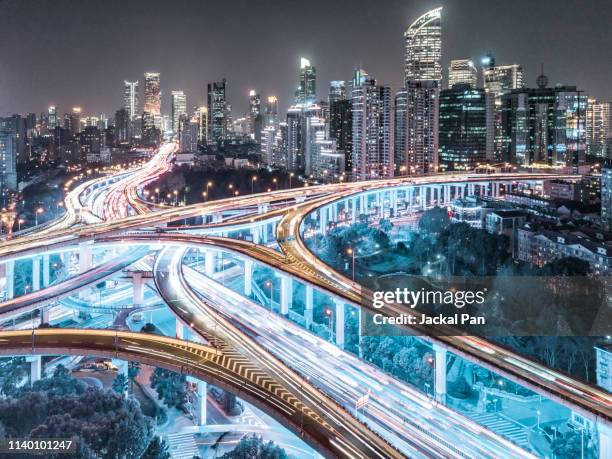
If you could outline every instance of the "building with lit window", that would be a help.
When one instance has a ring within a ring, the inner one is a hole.
[[[405,164],[398,164],[399,170],[405,169],[411,173],[419,174],[437,170],[438,164],[438,100],[440,87],[442,79],[441,62],[441,14],[442,8],[437,8],[426,13],[420,17],[409,26],[404,35],[405,41],[405,73],[404,78],[406,93],[406,124],[404,138],[404,151],[397,154],[405,159]]]
[[[225,78],[218,82],[209,83],[207,89],[208,115],[209,128],[208,139],[209,143],[216,143],[227,139],[228,133],[228,120],[227,89],[227,81]]]
[[[456,84],[451,88],[440,92],[439,119],[439,163],[448,170],[470,170],[486,160],[486,116],[485,93],[483,89],[473,87],[469,84]]]
[[[495,66],[495,57],[488,53],[482,60],[484,80],[484,86],[486,97],[486,123],[487,127],[486,142],[486,156],[489,161],[494,161],[498,162],[502,160],[504,147],[503,140],[501,117],[501,96],[513,90],[523,88],[523,71],[521,66],[516,64],[509,65]]]
[[[298,85],[295,94],[295,104],[313,104],[316,100],[316,70],[315,68],[308,59],[302,57],[300,60],[300,69]]]
[[[160,77],[160,73],[154,72],[148,72],[144,74],[144,100],[143,111],[149,113],[154,116],[161,116],[161,96]]]
[[[248,135],[257,143],[261,143],[261,135],[263,127],[263,118],[261,108],[261,95],[254,90],[249,91],[249,112],[247,116],[247,120],[248,128],[247,126]]]
[[[612,137],[611,124],[611,119],[610,102],[603,102],[589,98],[586,113],[586,153],[589,155],[603,158],[607,158],[611,153],[607,151],[607,146],[608,140]]]
[[[135,120],[139,113],[138,81],[131,82],[126,80],[124,83],[123,104],[123,108],[127,113],[131,121]]]
[[[201,106],[196,109],[195,114],[198,124],[198,141],[200,145],[206,145],[207,141],[208,129],[208,108],[205,106]]]
[[[609,230],[612,229],[612,167],[608,164],[602,169],[601,178],[601,217],[603,225]]]
[[[392,101],[391,90],[389,86],[377,85],[375,79],[371,77],[362,69],[356,69],[352,85],[352,168],[353,178],[357,180],[374,179],[393,176],[394,169],[391,109]]]
[[[181,127],[180,124],[180,120],[181,116],[187,115],[187,105],[186,96],[183,91],[172,91],[172,132],[178,133]]]
[[[329,101],[329,137],[336,142],[337,153],[343,153],[346,171],[352,170],[352,102],[348,96],[346,86],[344,81],[332,81],[330,86]]]
[[[279,121],[278,102],[278,98],[275,96],[269,96],[267,99],[266,104],[264,124],[266,126],[272,126],[276,129],[278,129]]]
[[[517,89],[501,96],[502,128],[502,160],[515,164],[531,164],[536,163],[554,166],[565,166],[576,167],[585,161],[586,142],[585,129],[587,98],[573,86],[556,86],[552,88],[547,87],[547,78],[543,74],[538,79],[538,88],[528,89]]]
[[[0,131],[0,204],[6,206],[8,193],[12,192],[17,190],[17,159],[16,136],[13,132]]]
[[[475,89],[478,85],[478,76],[477,69],[471,59],[460,59],[458,60],[452,60],[448,69],[448,88],[451,89],[456,85],[460,84],[465,85],[469,85]]]

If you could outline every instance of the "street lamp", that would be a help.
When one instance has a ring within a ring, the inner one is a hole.
[[[289,175],[289,187],[291,190],[292,186],[292,179],[294,175],[294,174],[292,171]]]
[[[278,190],[278,183],[277,178],[273,178],[273,182],[275,185],[275,189]]]
[[[210,195],[209,194],[209,188],[212,187],[213,183],[212,181],[208,181],[206,185],[206,196]]]
[[[24,219],[20,219],[22,218],[18,219],[18,231],[21,231],[21,226],[24,222]]]
[[[160,190],[159,188],[155,188],[155,191],[157,195],[157,204],[159,204],[159,198],[160,200],[159,196]]]
[[[38,223],[38,215],[43,213],[44,211],[44,209],[42,208],[37,208],[35,214],[35,224],[37,227]]]
[[[326,308],[325,310],[325,314],[328,316],[329,320],[330,338],[330,342],[334,343],[333,342],[333,312],[330,308]]]
[[[347,251],[347,252],[352,258],[352,279],[354,282],[355,278],[355,252],[352,248],[348,248]]]
[[[272,314],[273,310],[273,285],[271,281],[266,281],[265,284],[266,287],[270,289],[270,311]]]
[[[257,179],[257,176],[253,176],[251,180],[251,192],[253,195],[254,191],[254,184]]]

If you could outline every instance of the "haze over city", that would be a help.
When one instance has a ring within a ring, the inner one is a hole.
[[[164,113],[170,110],[170,91],[177,89],[185,90],[190,108],[205,103],[207,82],[228,78],[228,99],[238,114],[246,111],[248,90],[254,88],[264,96],[277,94],[282,112],[292,103],[300,55],[310,59],[318,73],[318,96],[325,99],[328,80],[350,80],[354,68],[360,66],[383,83],[396,88],[402,84],[403,32],[414,19],[435,6],[444,6],[442,64],[445,71],[450,59],[471,58],[477,63],[484,53],[492,52],[500,64],[518,63],[524,67],[526,85],[533,87],[542,63],[551,83],[574,84],[590,96],[605,100],[612,100],[612,91],[608,77],[612,72],[612,38],[608,31],[612,18],[612,10],[606,0],[568,1],[529,0],[484,2],[476,0],[438,1],[387,0],[378,2],[313,0],[306,4],[296,1],[156,1],[90,1],[66,0],[26,2],[15,0],[1,0],[0,6],[0,114],[39,112],[50,105],[62,107],[82,106],[85,112],[113,114],[121,102],[123,80],[140,79],[145,71],[161,72]]]

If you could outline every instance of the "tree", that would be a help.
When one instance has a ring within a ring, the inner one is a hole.
[[[133,386],[135,378],[137,377],[140,372],[141,367],[139,362],[135,362],[131,361],[128,364],[128,377],[130,382],[130,386],[133,393]]]
[[[124,373],[119,373],[114,379],[112,384],[112,388],[115,392],[120,394],[124,394],[127,392],[128,388],[128,380]]]
[[[380,230],[386,233],[387,233],[391,231],[394,225],[393,224],[389,219],[381,218],[379,222],[379,226]]]
[[[450,219],[446,210],[437,206],[424,212],[419,221],[418,225],[420,230],[426,233],[435,235],[440,233],[443,230],[450,225]]]
[[[168,446],[165,440],[156,435],[151,441],[147,449],[141,459],[170,459],[171,456],[168,450]]]
[[[255,434],[243,437],[233,450],[221,456],[221,459],[287,459],[288,457],[284,449],[276,445],[271,441],[265,442],[262,437]]]
[[[159,368],[156,368],[151,376],[151,387],[155,389],[160,399],[169,407],[175,407],[183,410],[187,394],[185,387],[186,377],[175,372]]]

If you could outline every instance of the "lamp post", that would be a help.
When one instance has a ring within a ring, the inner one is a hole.
[[[254,184],[257,179],[257,176],[253,176],[251,180],[251,193],[254,194]]]
[[[294,175],[294,174],[292,171],[289,175],[289,187],[291,190],[292,186],[292,179]]]
[[[273,311],[273,285],[271,281],[266,281],[264,285],[270,289],[270,313],[274,312]]]
[[[38,224],[38,215],[43,213],[44,211],[44,209],[42,208],[37,208],[35,212],[35,223],[36,227]]]
[[[277,178],[273,178],[273,182],[275,185],[275,190],[278,190],[278,183]]]
[[[159,193],[160,195],[160,190],[159,188],[155,188],[155,190],[157,197],[157,204],[159,204],[160,198]]]
[[[24,222],[24,220],[20,218],[18,220],[18,231],[21,231],[21,226]]]
[[[209,188],[212,187],[213,184],[212,181],[208,181],[206,185],[206,196],[209,196]]]
[[[334,334],[333,329],[333,312],[330,308],[326,308],[325,310],[325,314],[328,316],[329,320],[330,338],[330,342],[333,343],[333,338]]]
[[[354,282],[355,278],[355,252],[352,248],[348,248],[347,251],[347,253],[351,256],[352,260],[352,279]]]

